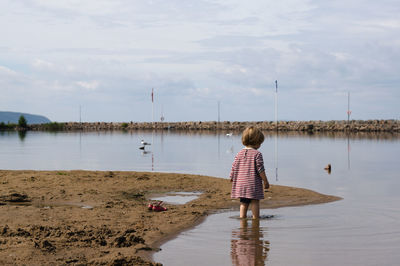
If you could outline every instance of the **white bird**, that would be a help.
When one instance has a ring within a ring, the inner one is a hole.
[[[233,134],[234,133],[227,133],[226,135],[227,137],[231,137]]]
[[[146,145],[151,145],[151,143],[146,142],[143,140],[141,140],[141,144],[145,146]]]

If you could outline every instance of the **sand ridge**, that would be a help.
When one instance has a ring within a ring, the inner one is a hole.
[[[230,198],[231,183],[226,179],[204,176],[184,174],[146,172],[102,171],[26,171],[0,170],[0,264],[37,265],[159,265],[151,260],[151,253],[157,251],[161,243],[199,222],[215,210],[238,208],[239,202]],[[261,201],[262,208],[272,208],[331,202],[341,198],[321,194],[305,189],[273,185],[269,192],[265,192],[265,200]],[[147,209],[150,194],[173,191],[199,191],[203,193],[199,198],[182,205],[165,205],[169,209],[164,212],[154,212]]]

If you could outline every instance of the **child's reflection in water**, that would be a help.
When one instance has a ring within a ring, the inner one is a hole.
[[[264,265],[267,258],[267,253],[269,250],[269,241],[263,240],[263,235],[260,229],[259,224],[259,219],[254,219],[250,222],[246,219],[242,219],[240,222],[240,229],[235,229],[232,231],[231,250],[232,264],[237,266],[258,265]]]

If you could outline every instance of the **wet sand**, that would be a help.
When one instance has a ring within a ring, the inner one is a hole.
[[[165,173],[90,171],[17,171],[1,170],[0,175],[0,264],[41,265],[159,265],[151,260],[151,254],[157,251],[161,243],[200,222],[209,214],[217,210],[239,208],[238,200],[230,200],[231,183],[226,179],[196,175]],[[262,208],[274,208],[331,202],[341,198],[325,195],[305,189],[273,185],[269,192],[265,192],[265,200],[261,201]],[[147,210],[148,197],[153,194],[158,194],[173,191],[199,191],[203,192],[197,199],[182,205],[164,205],[169,209],[164,212],[155,212]]]

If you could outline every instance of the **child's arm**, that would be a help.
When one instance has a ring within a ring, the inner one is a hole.
[[[260,173],[260,175],[264,183],[264,189],[268,189],[270,187],[265,171],[264,171]]]
[[[235,176],[235,172],[237,169],[236,170],[237,166],[237,156],[235,156],[234,161],[233,161],[231,170],[230,175],[230,180],[232,183]]]

